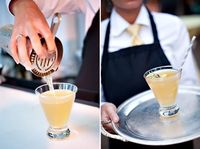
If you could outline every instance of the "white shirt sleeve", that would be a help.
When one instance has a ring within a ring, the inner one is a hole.
[[[38,6],[47,19],[48,18],[51,16],[53,16],[54,13],[58,12],[64,14],[82,13],[86,14],[85,15],[85,24],[86,32],[89,27],[90,27],[93,17],[100,7],[100,5],[99,0],[33,0]],[[7,4],[8,7],[11,0],[6,0]]]
[[[174,63],[176,63],[176,67],[180,68],[181,65],[184,60],[185,55],[187,52],[187,48],[189,47],[189,43],[190,41],[188,32],[186,26],[182,23],[184,22],[180,21],[180,25],[178,34],[176,35],[177,39],[174,44],[174,48],[173,46],[174,52],[173,51],[174,59]],[[196,66],[195,60],[193,56],[192,51],[190,51],[184,63],[182,70],[182,74],[180,83],[183,84],[194,84],[198,85],[199,83],[198,73],[197,70],[198,70]]]
[[[86,10],[86,2],[85,4],[84,0],[50,0],[52,1],[46,0],[34,0],[34,1],[38,6],[41,10],[45,16],[45,17],[49,17],[53,15],[56,12],[64,13],[64,14],[68,13],[66,14],[71,14],[77,12],[85,12]]]
[[[45,16],[46,17],[50,17],[53,13],[58,12],[62,13],[66,13],[70,14],[76,12],[85,12],[86,10],[86,1],[82,0],[50,0],[52,1],[46,0],[33,0],[38,6],[41,10]],[[9,6],[9,3],[12,1],[10,0],[6,0],[7,6]]]
[[[34,0],[35,4],[36,3],[43,13],[47,18],[53,15],[54,13],[59,12],[63,14],[83,13],[85,14],[85,32],[87,31],[90,26],[92,22],[93,17],[100,7],[100,5],[99,0],[50,0],[52,1],[46,0]]]

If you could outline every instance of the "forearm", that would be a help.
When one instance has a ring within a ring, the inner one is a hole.
[[[27,3],[29,1],[34,1],[37,6],[39,7],[42,12],[47,18],[51,16],[56,12],[59,12],[65,14],[71,14],[79,12],[83,12],[83,14],[86,10],[86,4],[84,0],[55,0],[51,1],[47,0],[7,0],[7,4],[10,11],[10,12],[14,14],[17,8],[18,9],[20,8],[17,5],[20,3]]]

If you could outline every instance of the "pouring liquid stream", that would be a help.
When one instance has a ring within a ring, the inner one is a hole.
[[[44,76],[43,78],[46,82],[49,87],[49,90],[53,92],[54,92],[53,81],[52,76],[50,75],[46,75],[48,76]]]

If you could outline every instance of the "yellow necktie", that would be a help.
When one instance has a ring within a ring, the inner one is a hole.
[[[131,40],[132,45],[140,45],[144,43],[142,41],[139,37],[139,33],[141,26],[142,25],[137,24],[133,24],[131,25],[127,28],[127,32],[131,34],[132,35]]]

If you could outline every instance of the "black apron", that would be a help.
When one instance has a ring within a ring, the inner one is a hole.
[[[102,59],[102,69],[101,73],[102,77],[102,82],[105,99],[109,102],[114,103],[117,107],[124,101],[133,96],[141,92],[149,89],[149,88],[142,75],[148,70],[154,67],[165,65],[171,65],[164,53],[159,41],[158,36],[157,30],[152,14],[148,11],[150,21],[152,29],[154,42],[151,44],[142,45],[131,47],[125,48],[115,52],[109,53],[108,50],[109,44],[110,24],[110,20],[107,27],[105,40]],[[180,144],[165,146],[148,146],[136,144],[129,142],[124,142],[113,139],[109,139],[109,149],[116,149],[114,148],[122,149],[150,149],[148,148],[155,149],[180,149],[185,148],[192,149],[193,147],[192,141],[187,142]]]
[[[149,11],[148,12],[150,21],[152,29],[154,42],[152,44],[148,44],[136,46],[125,48],[115,52],[109,53],[108,50],[109,45],[110,25],[110,20],[107,27],[104,46],[102,60],[102,81],[103,89],[106,101],[113,103],[118,106],[124,101],[129,98],[137,94],[149,89],[149,88],[142,75],[148,70],[154,67],[165,65],[171,65],[164,53],[159,41],[158,36],[157,29],[153,17]]]

